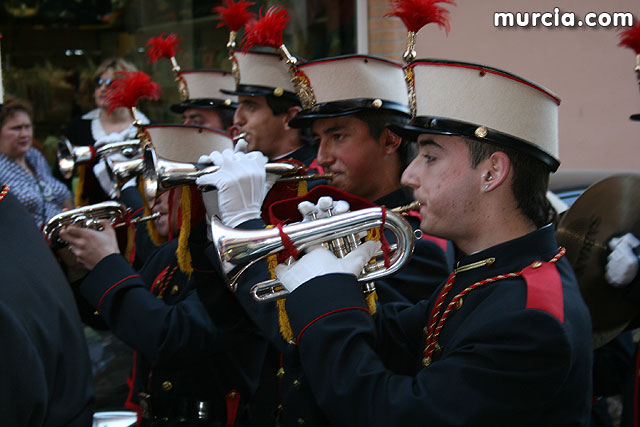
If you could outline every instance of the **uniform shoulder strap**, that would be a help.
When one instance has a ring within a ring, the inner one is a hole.
[[[561,324],[564,320],[564,307],[562,283],[556,264],[553,262],[546,262],[536,261],[521,271],[527,286],[527,297],[526,308],[538,309],[546,312],[557,318]]]

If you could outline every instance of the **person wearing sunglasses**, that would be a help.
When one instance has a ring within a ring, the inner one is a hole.
[[[101,141],[120,141],[135,137],[136,131],[131,113],[127,108],[117,108],[108,115],[107,89],[116,77],[118,72],[138,70],[132,63],[122,58],[115,57],[105,59],[97,68],[93,76],[93,96],[96,108],[71,121],[64,132],[64,135],[72,145],[93,146],[97,148]],[[86,168],[86,172],[79,171],[78,175],[83,185],[76,186],[75,195],[76,205],[84,205],[98,203],[109,199],[109,197],[100,185],[99,180],[90,168]],[[148,118],[139,111],[138,117],[142,124],[150,123]]]

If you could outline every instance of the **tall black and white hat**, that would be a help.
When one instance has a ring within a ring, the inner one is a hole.
[[[182,80],[181,90],[185,92],[181,95],[183,99],[180,103],[170,106],[171,110],[176,113],[181,113],[190,108],[227,108],[232,109],[236,107],[237,103],[237,97],[223,92],[223,90],[233,90],[235,87],[235,82],[231,71],[216,69],[195,69],[180,72],[178,77]]]
[[[307,108],[297,114],[289,124],[294,127],[307,127],[314,119],[347,115],[365,111],[388,111],[396,113],[399,123],[405,122],[409,119],[408,96],[407,89],[401,64],[387,59],[369,55],[347,55],[338,57],[326,58],[307,62],[298,66],[298,78],[301,83],[299,96],[302,100],[305,96]]]
[[[236,81],[235,89],[221,91],[226,94],[250,96],[262,96],[271,95],[296,100],[298,99],[296,93],[293,83],[291,82],[287,64],[280,54],[271,52],[249,51],[245,52],[235,51],[233,55],[234,60],[237,64],[238,74]]]
[[[419,59],[410,64],[408,69],[412,72],[416,99],[416,116],[408,126],[396,130],[401,133],[415,135],[425,133],[456,135],[509,147],[540,160],[552,171],[556,171],[560,163],[558,159],[558,112],[560,100],[556,95],[539,85],[502,70],[477,64],[445,60]]]

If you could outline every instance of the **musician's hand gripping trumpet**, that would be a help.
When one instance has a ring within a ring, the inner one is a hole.
[[[156,155],[154,150],[148,147],[144,150],[144,165],[142,175],[146,200],[152,204],[158,194],[171,188],[182,185],[194,184],[198,177],[218,171],[220,167],[216,165],[208,164],[177,162],[164,159]],[[283,162],[265,164],[266,172],[282,176],[277,182],[318,179],[323,178],[331,179],[331,174],[317,175],[319,174],[296,176],[303,168],[295,164]],[[201,186],[199,190],[204,191],[214,190],[212,186]]]
[[[116,227],[130,223],[134,224],[140,222],[158,218],[162,214],[158,213],[149,216],[127,220],[129,213],[127,207],[121,203],[113,201],[107,201],[66,211],[56,215],[49,220],[44,226],[43,231],[44,236],[51,245],[55,247],[63,247],[68,244],[60,238],[59,234],[63,227],[70,225],[74,225],[87,228],[91,228],[102,231],[102,221],[108,220],[111,225]]]
[[[321,243],[333,251],[336,256],[343,257],[362,242],[361,234],[370,229],[382,226],[392,232],[397,243],[390,245],[389,267],[385,268],[385,259],[376,259],[384,255],[383,251],[378,252],[374,261],[370,262],[359,276],[358,281],[365,284],[364,291],[369,292],[373,290],[369,282],[391,275],[401,269],[412,257],[415,239],[414,231],[406,220],[402,217],[400,209],[409,210],[415,209],[414,205],[396,210],[386,210],[382,207],[373,207],[345,213],[333,214],[334,205],[326,211],[327,217],[283,226],[282,230],[289,238],[299,252]],[[240,270],[227,277],[231,289],[235,291],[239,277],[248,267],[261,259],[284,249],[279,228],[263,230],[240,230],[227,227],[214,218],[211,225],[212,239],[217,253],[222,264],[229,263],[236,265],[243,265]],[[274,279],[255,284],[251,290],[254,299],[260,302],[273,301],[284,297],[289,293],[278,280]],[[313,217],[315,213],[309,212],[309,216]]]

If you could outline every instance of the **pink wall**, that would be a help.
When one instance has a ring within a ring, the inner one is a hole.
[[[640,123],[628,120],[629,114],[640,113],[640,93],[634,71],[635,55],[632,50],[618,47],[618,28],[557,28],[540,26],[536,28],[494,28],[492,14],[496,11],[512,12],[525,11],[552,12],[555,6],[563,12],[575,12],[581,16],[589,12],[630,12],[640,19],[640,2],[636,0],[615,0],[608,2],[597,0],[539,0],[535,2],[522,0],[456,0],[457,6],[447,6],[451,11],[451,30],[448,36],[436,26],[430,25],[420,30],[417,40],[418,58],[437,58],[470,61],[501,68],[542,85],[559,95],[562,100],[560,107],[560,155],[563,169],[576,168],[640,169]]]

